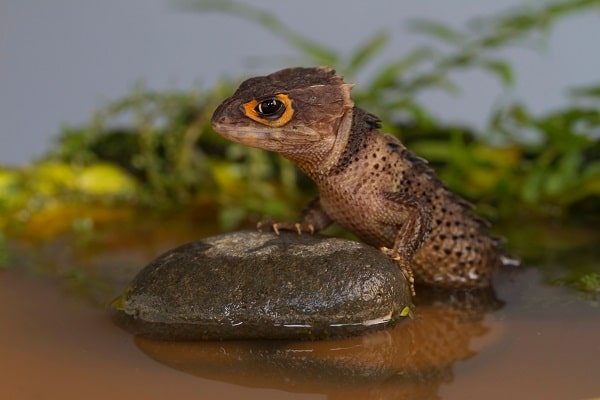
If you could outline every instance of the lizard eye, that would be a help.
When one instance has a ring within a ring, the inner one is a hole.
[[[292,101],[287,94],[277,94],[275,96],[261,100],[253,99],[243,104],[242,111],[244,112],[245,116],[259,123],[273,127],[280,127],[288,123],[292,118],[295,112]]]
[[[262,117],[269,120],[274,120],[279,118],[283,114],[285,110],[285,106],[282,101],[276,98],[270,98],[259,103],[255,108],[256,113]]]

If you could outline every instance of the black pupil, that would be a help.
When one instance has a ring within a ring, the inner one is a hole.
[[[256,106],[255,111],[259,114],[264,117],[278,118],[282,114],[285,109],[283,102],[277,99],[269,99],[264,101],[263,101]]]

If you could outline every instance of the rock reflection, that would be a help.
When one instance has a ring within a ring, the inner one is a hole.
[[[379,331],[368,335],[340,340],[291,342],[286,341],[176,342],[164,342],[138,337],[135,342],[141,350],[152,358],[168,366],[200,377],[252,387],[270,388],[294,392],[326,394],[331,399],[436,399],[439,385],[453,380],[453,363],[473,357],[476,353],[473,342],[489,344],[499,336],[493,333],[502,330],[489,318],[484,318],[488,312],[501,306],[491,291],[479,292],[432,292],[421,289],[417,298],[417,312],[413,320],[404,322],[391,329]]]

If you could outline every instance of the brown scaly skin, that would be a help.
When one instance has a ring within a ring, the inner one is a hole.
[[[448,190],[424,161],[407,150],[397,138],[379,132],[379,118],[354,106],[350,93],[352,85],[344,83],[333,69],[321,68],[287,68],[267,76],[245,80],[231,97],[223,102],[214,113],[211,123],[216,131],[232,141],[278,153],[292,161],[317,184],[320,196],[311,203],[298,224],[274,223],[272,229],[293,229],[299,232],[316,232],[335,222],[353,232],[365,242],[377,247],[397,262],[409,280],[440,286],[465,288],[490,286],[492,271],[499,265],[517,263],[502,253],[497,239],[489,234],[485,222],[472,214],[468,203]]]

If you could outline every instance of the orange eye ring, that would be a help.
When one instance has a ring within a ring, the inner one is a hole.
[[[275,96],[260,100],[253,99],[243,105],[244,109],[245,115],[251,119],[262,124],[273,127],[279,127],[284,125],[291,120],[294,113],[292,102],[288,95],[284,94],[278,94]]]

